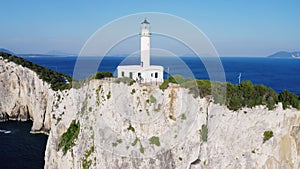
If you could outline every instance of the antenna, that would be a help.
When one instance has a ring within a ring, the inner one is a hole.
[[[240,71],[238,78],[238,79],[240,85],[241,79],[241,73]]]

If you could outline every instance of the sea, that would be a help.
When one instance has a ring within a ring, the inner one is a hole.
[[[163,76],[166,78],[171,75],[179,74],[185,77],[190,77],[200,79],[211,79],[211,75],[220,73],[225,75],[226,81],[235,84],[239,83],[239,80],[243,81],[250,80],[254,84],[262,84],[273,89],[279,93],[283,90],[288,90],[300,96],[300,59],[290,58],[278,58],[256,57],[221,57],[219,61],[212,64],[204,64],[200,58],[192,56],[186,56],[184,57],[151,57],[151,64],[163,65],[165,71]],[[42,134],[29,134],[32,122],[9,122],[0,123],[0,169],[17,169],[22,168],[35,169],[39,169],[43,168],[44,162],[44,153],[47,140],[47,136]],[[40,65],[56,71],[61,72],[73,77],[74,68],[78,57],[60,57],[53,56],[49,57],[23,57],[26,59]],[[79,58],[86,61],[86,64],[95,63],[101,60],[98,71],[106,71],[113,72],[116,76],[116,68],[119,64],[123,65],[139,63],[139,58],[135,57],[130,58],[115,56],[107,56],[105,57],[91,57]],[[90,74],[83,74],[80,78],[84,78]],[[209,66],[218,67],[214,69],[209,69]]]

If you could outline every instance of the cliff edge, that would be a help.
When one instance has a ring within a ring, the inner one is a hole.
[[[53,106],[54,94],[55,94],[48,83],[44,82],[38,77],[36,73],[29,69],[8,61],[2,58],[0,60],[0,114],[0,121],[15,120],[25,121],[30,119],[33,121],[32,132],[40,132],[47,133],[50,129],[51,125],[50,116]]]

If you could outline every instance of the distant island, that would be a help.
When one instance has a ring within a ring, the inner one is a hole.
[[[276,53],[275,53],[267,57],[278,58],[300,58],[300,51],[291,52],[281,51]]]
[[[12,51],[8,49],[2,48],[0,48],[0,52],[9,53],[7,54],[16,55],[22,57],[48,57],[53,56],[60,57],[64,57],[77,56],[77,54],[64,52],[56,50],[50,51],[49,52],[40,54],[41,53],[17,53]]]

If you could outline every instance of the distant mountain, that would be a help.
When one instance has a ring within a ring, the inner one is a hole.
[[[0,52],[4,52],[10,54],[14,55],[13,54],[15,53],[9,50],[4,48],[0,48]]]
[[[300,58],[300,51],[291,52],[281,51],[279,52],[278,52],[267,57],[278,58]]]

